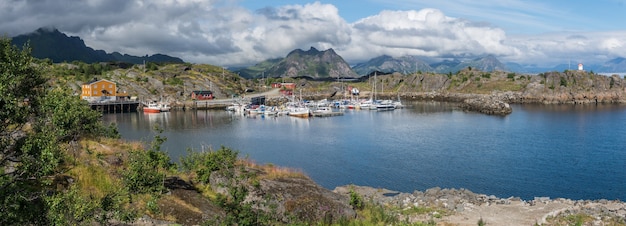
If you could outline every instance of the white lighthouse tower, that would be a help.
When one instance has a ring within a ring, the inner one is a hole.
[[[578,69],[579,71],[583,71],[584,69],[583,68],[583,64],[581,63],[578,64]]]

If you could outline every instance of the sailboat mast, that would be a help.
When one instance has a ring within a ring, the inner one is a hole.
[[[376,76],[377,78],[377,72],[375,72],[374,81],[374,100],[376,100],[376,91],[377,87],[376,85],[377,81]]]

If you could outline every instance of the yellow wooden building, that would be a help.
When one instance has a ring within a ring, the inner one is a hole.
[[[81,98],[82,99],[90,101],[116,101],[116,94],[117,88],[115,83],[105,79],[97,80],[93,80],[82,85],[82,89]]]

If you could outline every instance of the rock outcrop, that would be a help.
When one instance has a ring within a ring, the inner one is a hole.
[[[512,113],[512,109],[509,104],[492,96],[485,96],[476,98],[469,99],[465,99],[460,105],[461,108],[470,111],[475,111],[491,115],[507,115]]]
[[[330,223],[335,222],[340,219],[350,219],[355,217],[356,213],[349,204],[349,198],[333,192],[320,186],[306,176],[295,176],[265,177],[266,172],[253,168],[247,168],[243,169],[237,168],[229,172],[212,172],[210,178],[210,186],[218,193],[230,197],[234,195],[230,192],[237,191],[248,191],[243,203],[250,203],[253,208],[268,214],[272,218],[286,223],[303,222],[323,222]],[[255,175],[254,179],[247,179],[241,180],[248,175]]]
[[[490,225],[564,225],[559,223],[549,222],[557,217],[567,218],[583,214],[595,219],[592,225],[607,225],[606,222],[626,222],[626,203],[621,201],[597,200],[593,201],[587,200],[574,200],[559,198],[553,199],[546,197],[536,197],[531,200],[523,200],[517,197],[501,198],[492,195],[478,194],[465,189],[444,189],[437,187],[411,193],[403,193],[385,189],[350,185],[335,188],[334,192],[348,196],[350,191],[354,191],[365,199],[377,204],[391,208],[406,210],[413,209],[427,210],[420,214],[414,215],[403,213],[410,222],[423,222],[436,219],[437,225],[475,225],[480,220]]]

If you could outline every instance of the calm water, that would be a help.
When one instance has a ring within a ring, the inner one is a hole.
[[[366,111],[346,111],[344,116],[325,118],[302,119],[285,116],[268,118],[260,117],[252,118],[233,115],[223,111],[192,111],[155,114],[134,113],[105,115],[105,121],[117,123],[124,139],[149,141],[156,134],[151,128],[156,124],[165,129],[164,134],[168,139],[163,148],[177,161],[190,148],[197,150],[224,145],[240,151],[242,157],[248,156],[258,163],[268,163],[300,169],[321,185],[330,189],[340,185],[353,184],[380,187],[406,192],[439,186],[445,188],[466,188],[478,193],[492,194],[501,197],[517,196],[526,199],[542,196],[578,199],[626,199],[626,106],[613,105],[585,106],[561,105],[548,106],[538,105],[515,105],[512,115],[503,117],[464,112],[455,108],[453,104],[434,102],[416,102],[404,109],[388,112]]]

